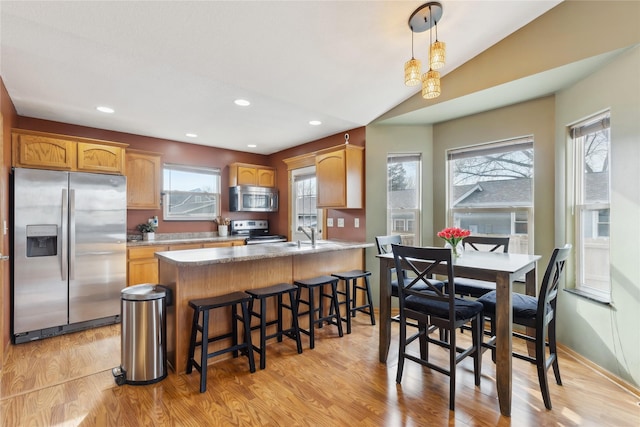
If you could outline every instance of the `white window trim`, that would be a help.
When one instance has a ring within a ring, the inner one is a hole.
[[[610,270],[604,275],[598,276],[603,280],[607,280],[609,285],[607,290],[598,289],[588,284],[585,276],[584,261],[585,244],[582,227],[582,220],[585,213],[603,209],[610,209],[610,203],[581,203],[584,198],[585,187],[584,182],[584,138],[591,133],[603,128],[610,128],[610,112],[606,111],[574,125],[569,128],[569,147],[572,147],[573,155],[572,186],[571,190],[574,196],[571,206],[574,213],[574,229],[576,258],[576,280],[575,287],[569,290],[575,293],[602,303],[611,303],[611,274]],[[591,214],[588,219],[592,225],[592,235],[595,239],[597,235],[598,220],[597,215]],[[611,180],[611,161],[609,161],[609,183]],[[611,139],[609,139],[609,156],[611,156]]]

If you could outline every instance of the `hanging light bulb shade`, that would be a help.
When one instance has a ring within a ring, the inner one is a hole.
[[[412,28],[411,38],[412,42],[411,51],[412,56],[410,60],[405,63],[405,86],[415,86],[421,84],[421,61],[414,59],[414,41],[413,30]]]
[[[444,42],[438,41],[437,38],[434,43],[430,45],[430,68],[434,70],[440,69],[440,68],[444,67],[445,63],[446,55],[446,47]]]
[[[423,74],[422,79],[422,97],[425,99],[432,99],[436,98],[441,95],[440,73],[431,69],[427,73]]]
[[[421,61],[416,59],[412,57],[411,60],[406,62],[404,67],[405,71],[405,85],[410,86],[415,86],[421,84]]]

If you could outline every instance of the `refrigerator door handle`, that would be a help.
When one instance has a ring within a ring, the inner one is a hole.
[[[68,250],[67,227],[68,229],[68,198],[67,189],[62,189],[61,223],[61,231],[60,236],[62,243],[61,258],[61,266],[62,280],[68,280],[68,260],[67,256]]]
[[[75,277],[76,249],[76,234],[75,211],[75,190],[70,188],[69,193],[69,260],[69,279],[73,281]]]

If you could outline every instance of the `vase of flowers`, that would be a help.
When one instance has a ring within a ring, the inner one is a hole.
[[[151,241],[155,240],[155,231],[158,227],[151,222],[147,222],[149,223],[144,223],[140,224],[137,226],[137,230],[143,233],[143,240],[147,241]]]
[[[467,237],[471,234],[469,230],[462,229],[457,227],[450,227],[444,229],[437,233],[438,237],[439,237],[445,240],[445,247],[449,247],[451,249],[453,258],[457,258],[462,256],[464,250],[463,243],[463,239]]]

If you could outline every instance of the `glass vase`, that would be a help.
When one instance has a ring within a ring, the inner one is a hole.
[[[447,248],[451,249],[452,254],[452,258],[455,259],[462,257],[462,256],[464,252],[464,247],[462,241],[459,241],[455,247],[448,242],[446,242],[444,247]]]

